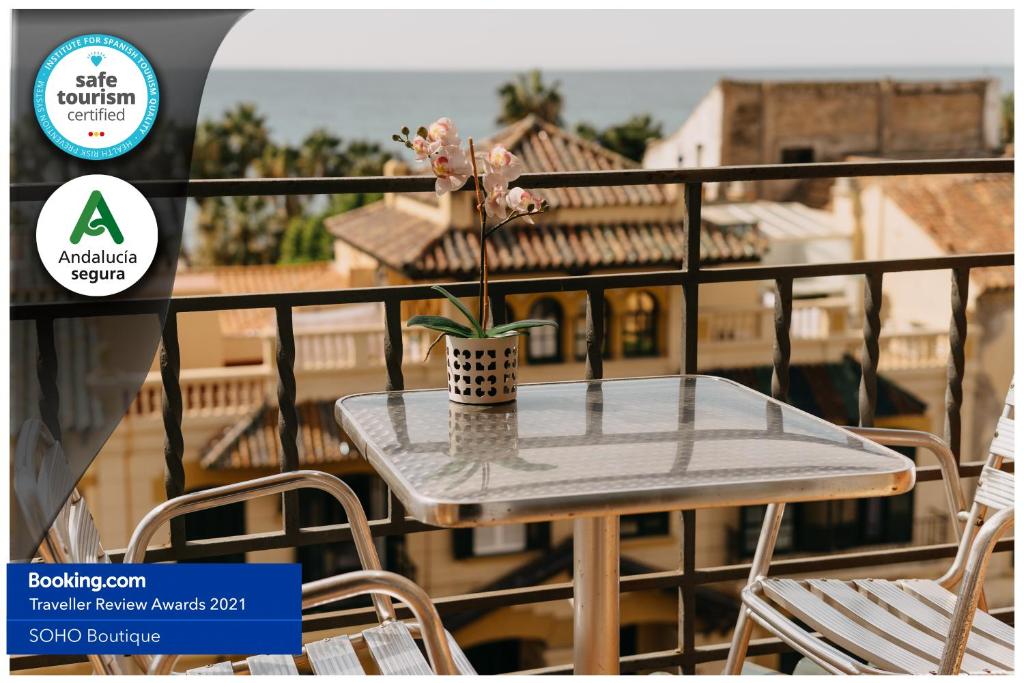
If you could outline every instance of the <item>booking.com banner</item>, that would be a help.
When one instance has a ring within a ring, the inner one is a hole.
[[[7,641],[10,654],[220,654],[228,652],[257,652],[265,654],[299,654],[301,650],[301,567],[297,564],[31,564],[8,564],[7,581]]]

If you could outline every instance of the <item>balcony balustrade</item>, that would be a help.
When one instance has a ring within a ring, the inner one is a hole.
[[[673,270],[505,280],[490,284],[491,309],[502,312],[508,295],[575,290],[587,295],[587,357],[583,370],[587,379],[603,376],[602,303],[605,290],[639,287],[672,287],[681,291],[681,352],[676,365],[685,373],[697,373],[699,358],[716,347],[757,342],[758,356],[744,358],[749,365],[772,364],[772,395],[787,400],[789,368],[801,344],[837,339],[861,359],[860,425],[874,425],[879,371],[891,363],[912,367],[943,362],[948,366],[944,435],[959,458],[964,374],[967,355],[967,286],[972,269],[1013,266],[1013,252],[878,261],[700,268],[698,228],[687,235],[688,257]],[[422,338],[407,336],[401,321],[401,302],[439,298],[427,285],[329,291],[172,298],[163,335],[163,363],[159,389],[155,377],[146,383],[132,411],[145,415],[157,410],[161,393],[190,411],[238,411],[273,385],[281,413],[282,471],[298,469],[296,379],[330,361],[348,367],[370,357],[385,370],[385,389],[404,388],[403,363],[422,359]],[[1013,172],[1013,159],[958,160],[805,164],[710,168],[525,174],[517,183],[526,188],[582,187],[659,184],[684,186],[688,226],[699,226],[704,183],[874,176]],[[696,512],[683,512],[679,566],[675,569],[621,577],[620,592],[675,589],[679,600],[678,648],[623,657],[623,673],[671,667],[692,674],[699,664],[725,660],[729,643],[697,645],[697,587],[745,579],[750,565],[698,566]],[[178,367],[177,316],[192,311],[274,308],[277,322],[276,365],[221,369],[216,377]],[[359,192],[433,192],[433,178],[413,177],[238,179],[137,183],[147,196],[230,196],[339,194]],[[296,497],[284,495],[281,530],[214,539],[186,540],[182,524],[172,525],[169,544],[149,549],[147,561],[175,561],[352,540],[347,524],[301,528]],[[163,315],[166,301],[132,300],[119,302],[45,303],[12,305],[10,319],[36,321],[42,416],[53,434],[60,434],[60,392],[55,381],[58,359],[52,344],[55,319],[120,315]],[[950,331],[885,335],[881,325],[882,290],[886,273],[939,270],[951,272]],[[815,573],[949,558],[957,548],[949,541],[935,544],[775,560],[771,573]],[[377,302],[383,305],[383,328],[296,334],[291,313],[298,307]],[[488,608],[566,600],[573,596],[572,583],[562,582],[441,597],[436,602],[442,616]],[[769,282],[776,289],[772,309],[698,312],[701,285],[743,281]],[[864,282],[863,306],[852,312],[845,303],[793,301],[794,279],[845,275]],[[165,408],[167,495],[173,498],[186,490],[180,413]],[[373,622],[371,607],[306,615],[302,628],[312,632]],[[392,497],[388,516],[370,521],[374,536],[393,536],[432,530],[406,517],[400,503]],[[12,202],[42,200],[56,188],[45,183],[11,187]],[[26,670],[85,658],[30,656],[13,658],[12,670]],[[773,638],[752,642],[749,656],[786,651],[786,646]],[[937,467],[918,466],[917,486],[930,486],[941,477]],[[964,461],[959,464],[961,477],[977,477],[981,463]],[[449,285],[456,296],[474,296],[475,283]],[[998,544],[998,552],[1013,551],[1012,538]],[[551,667],[537,673],[568,673],[571,667]],[[996,610],[996,615],[1012,621],[1013,610]],[[111,552],[117,562],[124,552]]]

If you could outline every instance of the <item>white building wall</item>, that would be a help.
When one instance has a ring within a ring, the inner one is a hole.
[[[721,166],[721,152],[723,109],[723,94],[720,86],[716,85],[703,98],[686,121],[677,131],[666,138],[651,143],[648,147],[643,160],[643,167],[648,168],[689,168]],[[705,184],[705,196],[709,199],[717,199],[719,191],[718,183]]]

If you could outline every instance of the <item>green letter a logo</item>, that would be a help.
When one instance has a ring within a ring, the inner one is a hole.
[[[78,245],[83,235],[98,236],[105,231],[109,233],[115,244],[122,244],[124,239],[114,218],[104,198],[98,190],[94,190],[91,194],[70,237],[70,242]],[[99,214],[98,218],[92,219],[95,213]]]

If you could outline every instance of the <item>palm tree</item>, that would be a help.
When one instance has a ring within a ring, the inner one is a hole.
[[[516,75],[513,80],[502,85],[498,90],[501,103],[501,112],[496,122],[501,125],[508,125],[520,120],[528,115],[532,114],[547,122],[561,126],[562,120],[563,99],[560,90],[560,83],[556,82],[549,86],[544,83],[540,69],[535,69],[528,72]]]
[[[659,139],[662,135],[662,124],[653,120],[650,114],[641,114],[632,116],[624,122],[610,126],[601,131],[589,123],[581,122],[576,125],[576,135],[596,142],[606,148],[621,155],[638,162],[642,161],[648,142],[653,139]]]

